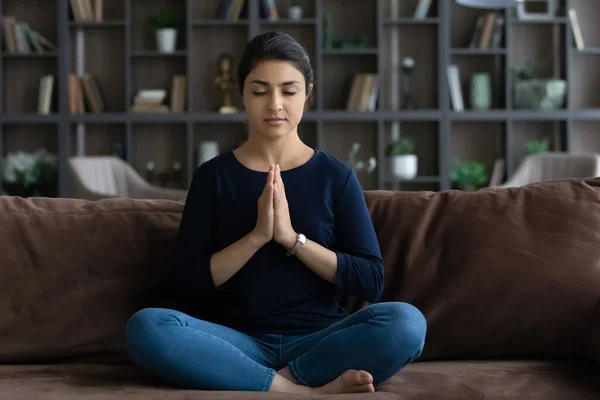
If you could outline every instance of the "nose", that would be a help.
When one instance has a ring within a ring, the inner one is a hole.
[[[270,97],[270,100],[268,106],[269,107],[269,111],[280,111],[282,108],[282,97],[277,91],[273,91],[273,93]]]

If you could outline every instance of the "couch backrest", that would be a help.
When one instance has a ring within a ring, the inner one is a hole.
[[[600,314],[600,241],[600,180],[567,180],[531,185],[527,187],[472,193],[457,192],[408,192],[366,191],[366,196],[385,261],[385,288],[380,301],[407,301],[421,309],[428,321],[427,339],[422,359],[599,355]],[[0,302],[0,363],[81,360],[89,362],[130,362],[125,350],[124,327],[128,317],[141,307],[166,305],[162,297],[183,203],[164,200],[111,199],[91,202],[85,200],[0,197],[0,292],[4,301]],[[349,300],[346,307],[357,309],[366,304]]]
[[[3,299],[0,303],[0,363],[79,359],[94,362],[123,362],[129,360],[125,353],[124,324],[132,313],[160,299],[159,291],[168,271],[170,257],[183,207],[182,203],[157,200],[132,200],[114,199],[89,202],[84,200],[4,197],[0,197],[0,291]]]
[[[414,304],[425,314],[428,322],[427,340],[421,360],[462,358],[592,356],[597,352],[600,314],[595,305],[600,297],[600,179],[581,180],[568,179],[534,184],[524,187],[474,192],[449,191],[416,193],[377,191],[367,192],[368,204],[380,242],[385,264],[385,286],[380,301],[404,301]]]

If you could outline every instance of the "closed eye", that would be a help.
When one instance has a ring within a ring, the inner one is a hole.
[[[268,92],[254,92],[252,93],[256,96],[262,96],[266,94]],[[296,94],[298,92],[286,92],[288,91],[282,93],[287,96],[292,96]]]

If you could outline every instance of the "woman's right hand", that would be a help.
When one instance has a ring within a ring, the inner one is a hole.
[[[262,193],[258,200],[258,206],[256,226],[253,231],[254,236],[263,244],[268,243],[273,237],[274,215],[273,199],[274,193],[274,178],[275,176],[274,165],[270,165],[266,184]]]

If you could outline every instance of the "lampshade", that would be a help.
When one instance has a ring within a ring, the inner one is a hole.
[[[477,8],[491,8],[489,9],[515,7],[524,2],[524,0],[456,0],[457,3],[463,6]]]

